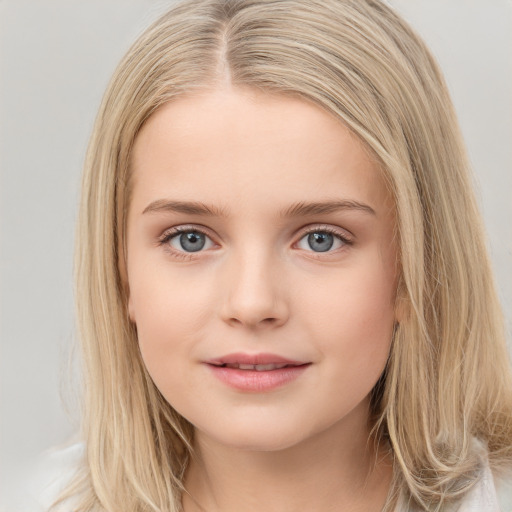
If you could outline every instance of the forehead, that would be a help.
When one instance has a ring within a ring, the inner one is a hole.
[[[286,207],[286,202],[321,199],[332,195],[349,196],[353,199],[374,203],[377,209],[389,206],[389,196],[382,171],[362,142],[334,116],[311,102],[295,97],[265,93],[248,89],[230,89],[213,91],[180,98],[163,106],[150,117],[136,138],[131,163],[133,186],[132,200],[136,209],[144,208],[144,203],[169,195],[214,202],[229,209],[230,204],[249,208],[258,204],[268,209]]]

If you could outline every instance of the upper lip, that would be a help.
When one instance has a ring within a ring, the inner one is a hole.
[[[211,359],[205,362],[213,365],[236,364],[258,365],[279,364],[283,364],[297,366],[307,364],[307,362],[303,361],[294,360],[270,353],[249,354],[241,353],[232,353],[216,358]]]

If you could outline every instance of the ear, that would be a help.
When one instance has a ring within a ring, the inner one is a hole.
[[[136,323],[135,316],[135,312],[133,304],[133,302],[130,295],[129,295],[127,299],[127,308],[128,316],[130,321],[135,324]]]
[[[410,302],[407,296],[404,283],[401,277],[399,280],[395,297],[395,305],[394,309],[395,315],[395,321],[399,324],[408,318],[410,314]]]
[[[125,256],[125,252],[123,248],[120,243],[118,261],[119,277],[121,285],[121,292],[123,297],[125,301],[127,314],[129,319],[132,323],[136,323],[135,316],[135,310],[132,299],[130,291],[127,268],[127,264]]]
[[[402,297],[397,297],[395,305],[395,322],[399,324],[403,322],[408,316],[410,310],[408,301]]]

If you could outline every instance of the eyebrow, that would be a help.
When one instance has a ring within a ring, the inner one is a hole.
[[[338,211],[351,210],[359,211],[373,215],[376,215],[375,210],[368,205],[357,201],[349,200],[333,200],[335,201],[312,202],[297,202],[279,213],[281,217],[294,217],[333,213]],[[160,199],[151,203],[144,209],[142,213],[176,212],[194,215],[204,216],[227,217],[227,210],[199,202],[177,201],[164,199]]]

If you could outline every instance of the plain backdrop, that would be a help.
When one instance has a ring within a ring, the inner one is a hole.
[[[74,342],[72,284],[73,234],[81,166],[97,108],[114,67],[133,40],[172,1],[130,0],[0,0],[0,307],[0,511],[23,511],[21,503],[26,493],[26,480],[39,455],[48,447],[65,442],[77,428],[76,399],[65,368]],[[443,68],[457,109],[478,184],[477,192],[489,235],[489,244],[510,335],[512,322],[512,2],[508,0],[392,0],[388,3],[396,7],[427,41]],[[61,397],[67,398],[71,414],[66,414]]]

